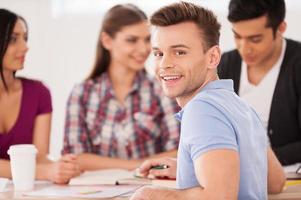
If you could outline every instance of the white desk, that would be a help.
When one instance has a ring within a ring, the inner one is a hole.
[[[301,200],[301,183],[300,185],[290,186],[283,192],[281,194],[273,195],[269,195],[269,200]],[[44,197],[43,198],[39,197],[33,197],[23,196],[19,194],[15,194],[12,183],[10,183],[7,187],[7,191],[5,192],[0,193],[0,199],[7,199],[18,200],[23,199],[28,200],[47,199],[62,199],[62,198]],[[35,189],[41,189],[52,185],[54,184],[48,183],[40,183],[35,185]],[[110,200],[125,200],[129,198],[127,197],[120,197],[116,198],[110,198]],[[64,198],[65,199],[76,199],[80,200],[80,198]],[[67,185],[63,187],[68,187]]]
[[[0,192],[0,199],[11,200],[29,200],[48,199],[55,199],[53,200],[60,199],[67,199],[82,200],[85,198],[72,198],[68,197],[64,198],[60,197],[56,198],[57,197],[50,197],[44,196],[46,197],[41,197],[25,196],[21,194],[23,193],[16,193],[13,188],[13,184],[10,182],[7,186],[5,192]],[[53,186],[54,184],[47,182],[40,182],[36,184],[35,185],[35,190],[37,189],[41,189],[46,187]],[[125,200],[130,198],[128,197],[117,197],[115,198],[107,198],[107,199],[114,200]],[[67,185],[65,185],[61,187],[70,187]],[[106,198],[101,198],[105,200],[106,200]],[[86,197],[85,200],[87,200]]]
[[[291,186],[288,186],[282,193],[275,195],[269,195],[269,200],[301,200],[301,184],[297,185]]]

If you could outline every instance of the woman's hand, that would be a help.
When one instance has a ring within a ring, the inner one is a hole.
[[[59,160],[55,162],[50,163],[49,170],[48,168],[47,175],[47,179],[55,183],[60,184],[67,184],[71,178],[72,178],[81,174],[81,171],[78,163],[77,162],[77,156],[72,154],[66,154]]]

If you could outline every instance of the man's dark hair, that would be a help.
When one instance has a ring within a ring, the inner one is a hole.
[[[284,0],[231,0],[229,4],[228,11],[228,20],[233,23],[244,20],[248,20],[257,18],[266,15],[267,17],[267,27],[272,27],[275,36],[276,31],[280,24],[284,21],[285,15],[285,4]]]
[[[152,25],[161,27],[168,26],[190,21],[195,23],[199,28],[204,42],[203,47],[204,45],[204,51],[206,51],[211,47],[219,44],[220,30],[220,25],[218,22],[216,17],[213,12],[202,7],[191,3],[185,2],[178,3],[174,3],[170,5],[163,7],[157,11],[152,15],[150,20]]]

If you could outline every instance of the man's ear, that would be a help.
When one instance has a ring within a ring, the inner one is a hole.
[[[101,39],[102,45],[103,45],[105,49],[110,50],[112,49],[112,37],[108,34],[105,32],[101,32]]]
[[[218,45],[216,45],[212,47],[208,50],[207,54],[208,52],[208,67],[209,69],[213,69],[217,68],[218,65],[220,61],[221,57],[221,51]]]
[[[278,32],[282,35],[286,30],[287,25],[285,21],[282,21],[279,26],[277,30],[277,32]]]

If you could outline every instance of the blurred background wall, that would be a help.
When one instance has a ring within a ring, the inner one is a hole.
[[[69,0],[0,0],[0,8],[4,8],[9,9],[21,15],[27,20],[29,27],[29,51],[27,56],[24,70],[20,71],[18,75],[41,80],[48,86],[52,93],[53,107],[54,108],[52,125],[51,138],[50,153],[53,158],[57,158],[60,154],[62,146],[64,127],[66,103],[70,92],[75,83],[79,83],[87,76],[91,69],[94,60],[96,44],[102,19],[105,12],[114,5],[120,3],[132,3],[137,5],[150,16],[154,11],[164,5],[175,2],[175,0]],[[220,44],[223,52],[232,49],[234,45],[231,27],[227,20],[227,12],[228,0],[191,0],[189,1],[211,9],[217,14],[219,20],[222,25]],[[300,25],[301,15],[301,1],[291,0],[286,0],[287,8],[286,20],[288,27],[285,36],[291,38],[301,41],[301,29]],[[152,73],[152,58],[150,57],[146,65],[149,72]]]

